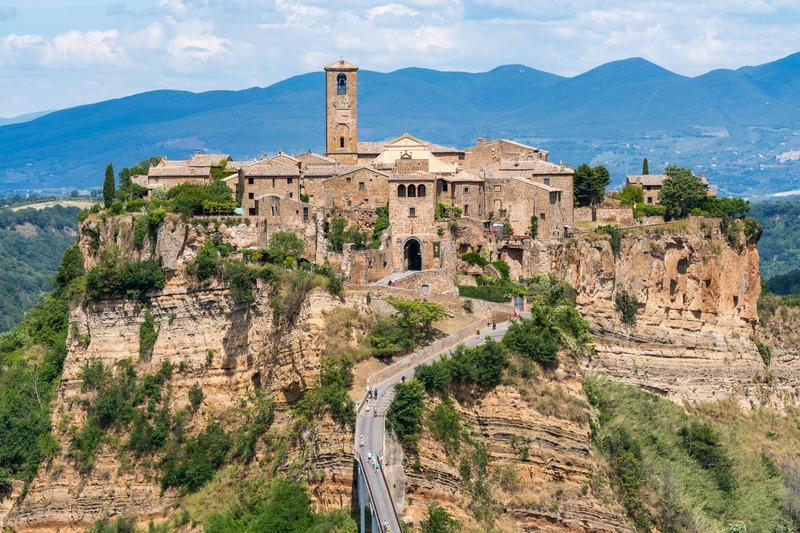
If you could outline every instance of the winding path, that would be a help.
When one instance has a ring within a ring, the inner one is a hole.
[[[374,461],[368,460],[368,454],[377,452],[379,457],[383,456],[385,448],[385,413],[394,396],[394,386],[404,378],[409,379],[414,376],[414,367],[440,359],[443,354],[450,354],[459,343],[472,348],[484,343],[487,338],[499,339],[504,336],[510,324],[509,320],[497,324],[496,330],[488,329],[482,319],[471,326],[471,331],[463,330],[439,341],[440,351],[431,351],[428,347],[406,357],[373,375],[367,383],[378,391],[377,400],[369,400],[369,412],[365,400],[359,402],[355,435],[355,458],[363,473],[364,479],[375,518],[379,527],[372,531],[382,531],[384,522],[388,524],[390,533],[402,531],[396,505],[393,500],[388,482],[383,471],[383,464],[376,470]],[[475,328],[480,330],[480,336],[475,334]],[[364,531],[363,518],[360,531]],[[359,507],[364,508],[363,500]]]

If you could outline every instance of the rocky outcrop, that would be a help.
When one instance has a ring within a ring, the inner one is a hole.
[[[745,406],[763,380],[765,366],[752,340],[755,332],[760,284],[758,253],[753,242],[742,242],[732,246],[721,232],[716,220],[693,219],[655,227],[623,230],[620,249],[614,254],[608,235],[594,233],[574,238],[555,258],[555,269],[576,288],[578,308],[591,325],[597,349],[596,354],[585,361],[584,367],[626,383],[641,386],[676,401],[710,401],[736,395]],[[615,300],[621,289],[635,296],[639,303],[635,324],[622,324]],[[779,405],[782,394],[772,394],[770,401]]]

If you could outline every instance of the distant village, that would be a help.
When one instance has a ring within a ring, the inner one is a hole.
[[[350,283],[370,283],[408,271],[442,271],[453,274],[461,256],[472,251],[509,264],[514,277],[541,273],[536,258],[543,245],[561,242],[573,232],[577,218],[574,206],[574,169],[567,165],[551,162],[547,151],[508,140],[479,138],[474,146],[462,150],[428,142],[406,133],[386,142],[358,142],[358,67],[342,60],[326,66],[326,153],[282,154],[255,161],[235,161],[227,154],[194,153],[188,160],[174,161],[165,159],[150,168],[147,176],[134,177],[134,182],[150,190],[169,189],[181,183],[211,184],[213,169],[224,169],[223,182],[242,199],[240,214],[263,221],[265,232],[290,231],[305,239],[307,259],[320,262],[326,259],[340,266]],[[345,244],[341,257],[331,258],[326,240],[326,224],[333,217],[346,219],[351,227],[370,233],[375,227],[382,208],[388,207],[388,223],[377,249],[361,249]],[[664,174],[628,176],[628,183],[640,186],[646,204],[657,204]]]

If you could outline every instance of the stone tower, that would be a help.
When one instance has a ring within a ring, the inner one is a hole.
[[[326,67],[326,156],[333,158],[344,164],[357,164],[358,154],[357,87],[357,75],[358,67],[341,60]]]

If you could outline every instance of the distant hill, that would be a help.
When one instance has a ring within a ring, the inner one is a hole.
[[[793,198],[754,203],[751,207],[749,215],[758,219],[763,226],[764,230],[757,246],[759,251],[761,275],[768,280],[800,268],[800,198]]]
[[[79,207],[63,207],[59,205],[42,209],[26,208],[17,211],[7,208],[0,210],[0,295],[0,332],[7,331],[20,323],[25,312],[33,306],[41,295],[52,290],[50,279],[54,275],[66,248],[75,243],[78,223],[77,218]]]
[[[771,63],[734,70],[716,70],[694,78],[683,77],[640,58],[611,62],[570,79],[515,64],[476,74],[408,68],[389,73],[359,71],[359,139],[376,141],[390,139],[406,131],[430,141],[462,148],[472,145],[479,136],[504,137],[540,146],[551,152],[551,160],[576,165],[583,162],[608,166],[615,186],[624,181],[624,174],[640,172],[642,159],[647,156],[652,171],[674,163],[701,171],[724,194],[755,197],[800,187],[800,53]],[[322,71],[291,78],[266,88],[209,92],[155,91],[51,113],[28,122],[0,127],[0,190],[99,187],[105,165],[111,160],[119,169],[156,154],[185,159],[194,149],[225,152],[240,160],[278,151],[324,150],[324,92]]]

